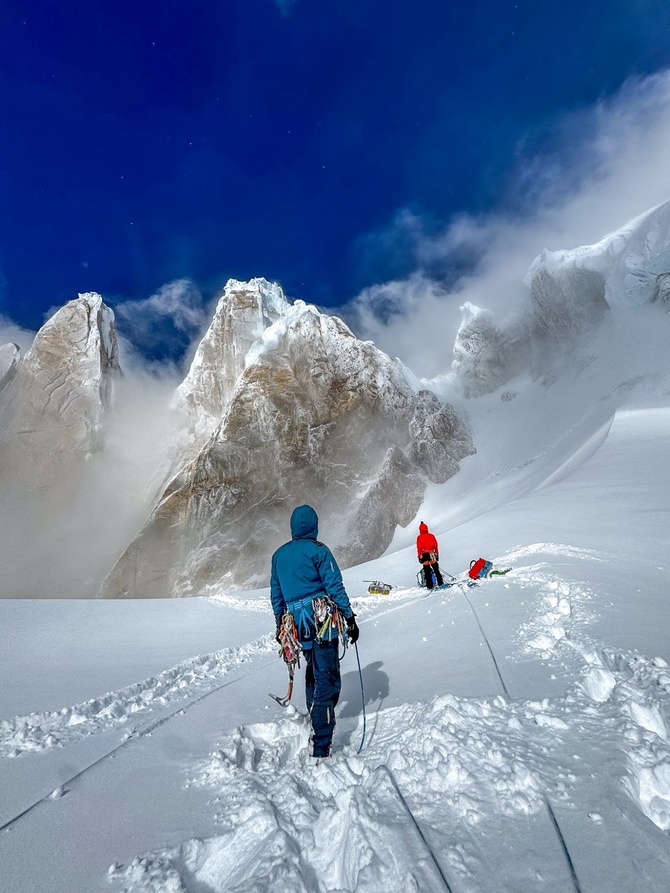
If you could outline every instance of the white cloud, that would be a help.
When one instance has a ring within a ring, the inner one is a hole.
[[[23,327],[4,316],[0,313],[0,346],[10,342],[16,343],[20,348],[23,355],[30,347],[34,339],[35,333]]]
[[[185,349],[194,337],[198,335],[209,320],[209,312],[198,289],[192,281],[187,279],[179,279],[164,285],[154,294],[147,299],[119,303],[114,308],[119,328],[124,336],[144,351],[151,353],[163,345],[176,345],[181,350]]]
[[[358,335],[375,340],[382,349],[399,357],[419,375],[430,377],[449,371],[451,352],[460,317],[459,307],[467,301],[503,313],[514,310],[524,293],[522,280],[534,257],[544,249],[567,249],[595,242],[651,207],[670,199],[670,71],[665,71],[647,78],[630,79],[616,96],[562,122],[558,135],[563,148],[552,156],[524,157],[517,178],[519,196],[523,195],[523,207],[514,214],[502,211],[477,217],[461,215],[440,233],[427,235],[419,217],[400,211],[384,238],[393,246],[398,227],[410,232],[417,271],[408,278],[365,289],[343,313],[353,320]],[[430,269],[462,264],[464,257],[474,260],[469,271],[448,285],[436,280]]]

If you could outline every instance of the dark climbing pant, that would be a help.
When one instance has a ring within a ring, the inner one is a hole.
[[[433,562],[424,565],[424,575],[427,588],[432,589],[434,585],[442,586],[444,581],[437,562]],[[433,575],[434,573],[435,583],[433,580]]]
[[[329,642],[314,643],[312,648],[304,650],[306,665],[305,683],[307,708],[311,715],[313,731],[313,756],[318,757],[329,756],[335,724],[335,707],[338,703],[341,687],[341,683],[338,650],[339,640],[335,639]]]

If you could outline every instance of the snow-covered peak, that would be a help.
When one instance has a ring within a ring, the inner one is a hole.
[[[670,308],[670,201],[638,217],[593,245],[558,251],[544,250],[532,263],[524,280],[528,297],[516,314],[502,321],[491,313],[467,304],[462,308],[463,318],[454,349],[453,378],[457,390],[466,397],[474,397],[494,391],[521,372],[550,383],[563,372],[583,368],[594,361],[593,345],[606,319],[616,326],[626,327],[631,314],[636,315],[655,304]]]
[[[644,213],[594,244],[567,250],[550,251],[546,249],[532,262],[524,281],[530,288],[538,273],[543,270],[554,276],[568,275],[572,272],[588,272],[603,276],[604,296],[611,309],[636,307],[659,300],[670,301],[670,281],[666,278],[670,273],[670,200]]]
[[[288,313],[291,307],[279,285],[258,277],[247,282],[229,279],[219,300],[211,323],[198,347],[187,376],[177,390],[176,405],[188,413],[197,443],[213,431],[224,413],[237,379],[245,367],[249,350],[278,319]]]
[[[287,305],[285,311],[269,326],[264,330],[250,348],[245,359],[245,369],[256,362],[261,355],[277,349],[289,331],[303,316],[308,315],[319,321],[325,318],[316,307],[301,300],[297,300],[291,305]]]
[[[397,525],[406,526],[419,508],[427,481],[445,481],[457,472],[460,460],[474,451],[469,432],[454,411],[425,388],[416,388],[403,366],[368,341],[360,341],[342,321],[302,301],[287,303],[278,287],[267,302],[262,284],[229,283],[179,394],[190,413],[190,433],[180,447],[174,474],[145,528],[124,553],[106,581],[102,592],[109,597],[192,595],[222,578],[237,585],[252,582],[285,536],[286,507],[305,500],[315,507],[331,535],[331,544],[345,566],[381,553],[388,546]]]
[[[0,394],[0,411],[2,418],[0,439],[6,460],[16,466],[17,475],[25,475],[37,484],[49,482],[60,475],[63,464],[71,462],[77,455],[87,454],[97,448],[104,410],[110,405],[113,379],[120,371],[113,312],[97,293],[84,293],[58,310],[37,333],[30,349],[19,364],[14,350],[13,373]]]
[[[81,384],[91,383],[100,385],[103,403],[108,395],[108,388],[101,382],[106,372],[119,372],[118,351],[115,330],[113,310],[105,304],[101,295],[93,292],[81,294],[58,310],[39,330],[24,360],[24,367],[31,371],[48,370],[58,362],[58,358],[75,372]]]

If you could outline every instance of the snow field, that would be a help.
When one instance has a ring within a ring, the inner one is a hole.
[[[558,814],[568,810],[598,828],[609,818],[603,804],[594,807],[584,781],[600,774],[603,757],[649,818],[666,831],[669,805],[666,774],[670,766],[667,732],[662,737],[646,728],[670,708],[670,692],[666,685],[659,698],[659,679],[668,673],[654,662],[620,656],[606,658],[616,685],[609,701],[592,700],[581,682],[563,699],[507,704],[502,697],[476,701],[449,696],[381,711],[375,716],[372,740],[360,756],[356,754],[361,727],[328,763],[314,764],[308,754],[309,725],[303,714],[238,729],[221,741],[220,748],[192,770],[187,784],[209,786],[215,795],[217,834],[205,840],[191,840],[111,870],[111,876],[125,893],[171,890],[251,891],[269,889],[280,891],[382,890],[395,891],[438,889],[430,853],[438,853],[440,866],[457,890],[489,889],[497,861],[511,842],[534,841],[526,863],[507,864],[497,890],[529,889],[541,878],[543,890],[569,890],[570,876],[546,810],[548,800]],[[389,769],[429,847],[408,833],[408,815],[381,770]],[[588,665],[583,678],[588,680],[594,666]]]
[[[215,795],[217,833],[110,868],[110,877],[126,893],[169,890],[249,891],[414,890],[452,888],[460,890],[490,889],[491,879],[497,876],[498,890],[567,890],[574,882],[549,812],[581,816],[594,830],[608,825],[613,804],[599,802],[592,789],[605,761],[615,790],[626,792],[659,830],[668,830],[670,743],[664,717],[670,708],[670,680],[666,661],[597,649],[582,632],[588,620],[581,606],[593,597],[586,587],[547,574],[541,562],[517,568],[503,585],[533,590],[531,619],[519,632],[519,653],[539,653],[543,660],[556,661],[563,650],[582,664],[577,679],[563,698],[507,702],[504,698],[470,699],[447,696],[378,711],[369,718],[367,746],[357,755],[363,723],[336,735],[337,752],[330,762],[315,764],[308,755],[309,723],[304,713],[239,728],[220,741],[220,747],[190,773],[187,784],[209,787]],[[359,600],[360,615],[376,620],[423,596],[419,590]],[[597,562],[595,553],[554,544],[536,544],[503,556],[496,564],[544,553]],[[495,867],[514,846],[528,859],[505,863],[504,878]],[[458,590],[446,591],[443,605],[448,609]],[[604,889],[602,875],[590,889]],[[640,876],[656,884],[654,871]],[[417,834],[407,832],[416,821]]]
[[[273,636],[265,636],[260,639],[243,646],[189,659],[166,671],[118,691],[69,707],[64,707],[57,711],[41,712],[0,721],[0,757],[16,757],[27,751],[44,751],[54,747],[61,747],[75,740],[126,722],[131,718],[141,718],[157,708],[166,707],[210,690],[233,669],[261,654],[268,654],[276,649]]]
[[[435,525],[449,571],[465,567],[479,553],[513,572],[464,591],[457,587],[427,596],[413,586],[416,562],[411,546],[344,575],[361,623],[360,652],[366,691],[367,729],[364,749],[357,753],[363,731],[358,673],[350,652],[345,659],[334,756],[316,765],[308,756],[309,725],[301,709],[301,680],[296,687],[294,713],[280,711],[266,695],[286,685],[284,665],[272,658],[273,640],[254,631],[271,627],[266,592],[193,601],[188,607],[191,630],[211,621],[217,603],[224,629],[237,631],[235,647],[178,663],[179,673],[165,683],[173,701],[161,705],[160,673],[137,675],[156,696],[139,710],[151,732],[123,740],[120,749],[86,766],[75,784],[64,773],[76,748],[124,731],[124,722],[104,717],[69,726],[66,713],[85,715],[84,702],[36,711],[31,722],[62,737],[61,745],[24,749],[11,759],[9,743],[0,753],[1,771],[33,765],[52,780],[38,810],[25,800],[22,813],[0,837],[0,856],[7,893],[47,889],[52,893],[261,893],[366,893],[452,890],[456,893],[570,893],[666,893],[670,863],[670,681],[664,570],[670,569],[667,550],[669,411],[652,410],[618,416],[600,450],[565,477],[444,533]],[[387,597],[364,596],[366,577],[399,584]],[[114,690],[123,709],[143,703],[132,685]],[[21,712],[2,726],[14,734],[29,713]],[[62,610],[64,624],[77,617],[82,608],[75,603]],[[502,697],[491,653],[512,697]],[[228,687],[216,689],[216,673],[225,674]],[[199,672],[215,654],[220,662]],[[154,638],[165,633],[154,619]]]

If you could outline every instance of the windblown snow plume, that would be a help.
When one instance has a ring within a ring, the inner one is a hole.
[[[500,319],[491,312],[466,303],[454,350],[453,372],[457,389],[468,398],[495,391],[521,373],[550,382],[562,371],[576,370],[593,362],[600,351],[594,347],[596,340],[604,337],[601,328],[606,321],[614,328],[629,334],[629,323],[643,323],[651,333],[660,325],[664,325],[670,305],[670,203],[666,203],[631,222],[594,245],[567,251],[543,252],[532,264],[525,279],[526,301],[516,313]],[[663,347],[656,357],[663,366]],[[626,375],[622,364],[622,382]]]

